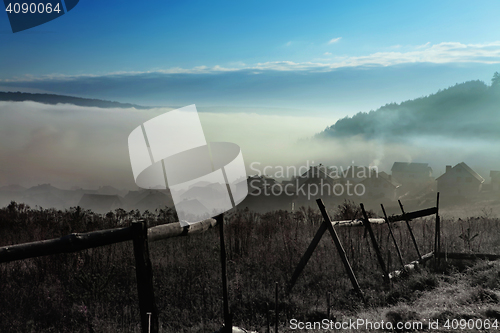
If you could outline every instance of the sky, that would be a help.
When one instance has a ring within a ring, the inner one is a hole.
[[[353,1],[349,2],[327,1],[165,1],[152,0],[140,5],[133,1],[111,1],[81,0],[74,10],[56,20],[23,32],[11,34],[6,13],[2,13],[0,24],[3,69],[0,78],[5,79],[27,75],[102,75],[121,72],[171,71],[177,69],[187,71],[203,67],[212,68],[277,68],[282,61],[300,64],[317,63],[339,63],[362,62],[364,57],[376,58],[377,54],[386,61],[390,61],[384,54],[414,52],[444,43],[460,43],[466,45],[485,45],[497,42],[500,25],[497,19],[500,4],[496,1],[483,1],[473,4],[468,1],[421,1],[417,2],[387,1]],[[438,56],[436,50],[427,54]]]
[[[312,149],[296,149],[294,143],[322,130],[340,118],[376,109],[386,104],[425,96],[458,83],[473,80],[481,80],[489,84],[494,72],[500,71],[500,2],[496,1],[349,1],[167,1],[151,0],[146,2],[81,0],[74,9],[57,19],[29,30],[12,34],[6,12],[0,13],[0,91],[44,92],[162,107],[179,107],[196,104],[206,125],[206,132],[247,147],[247,160],[271,163],[301,163],[326,156],[334,163],[332,150],[308,154]],[[23,160],[22,149],[33,149],[28,143],[39,135],[48,136],[47,146],[60,133],[82,140],[79,146],[88,146],[79,133],[93,133],[106,127],[88,125],[93,130],[70,124],[87,113],[92,121],[99,122],[98,111],[79,108],[75,116],[66,112],[63,118],[67,123],[55,121],[61,110],[28,104],[14,105],[3,103],[0,107],[2,138],[8,138],[7,129],[17,129],[27,146],[15,148],[0,145],[0,153]],[[33,155],[29,172],[4,173],[0,180],[0,186],[40,174],[25,185],[46,180],[58,182],[48,165],[38,168]],[[130,125],[115,125],[116,137],[126,137],[132,120],[145,121],[147,112],[136,118],[133,110],[127,110],[119,121]],[[78,174],[81,186],[104,181],[109,174],[82,173]],[[411,160],[425,157],[415,148],[413,155],[404,157]],[[372,151],[391,150],[386,146],[376,146]],[[345,155],[341,162],[346,163],[356,158]],[[45,119],[38,125],[34,122],[24,119]],[[362,163],[370,163],[378,157],[373,156]],[[13,168],[3,162],[2,170]],[[63,160],[67,154],[55,154]],[[399,153],[390,158],[402,158]],[[6,112],[15,112],[14,118]],[[50,145],[42,151],[51,151]]]
[[[336,116],[374,109],[384,104],[427,95],[455,83],[475,79],[489,81],[500,60],[500,25],[497,15],[500,9],[499,1],[484,1],[472,4],[466,1],[376,1],[339,2],[335,1],[149,1],[142,5],[129,1],[104,1],[82,0],[71,12],[41,26],[12,34],[5,11],[0,17],[0,90],[43,91],[159,106],[184,105],[295,108],[318,115],[332,113]]]

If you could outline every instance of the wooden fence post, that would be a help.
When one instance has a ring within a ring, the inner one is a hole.
[[[368,217],[363,204],[361,203],[360,205],[362,210],[363,216],[363,223],[365,227],[368,232],[372,242],[372,244],[376,253],[377,258],[383,272],[384,279],[387,283],[389,280],[389,276],[379,247],[374,234]]]
[[[278,333],[279,323],[279,312],[278,307],[279,297],[278,299],[279,293],[279,287],[278,282],[275,282],[275,333]]]
[[[422,256],[420,252],[414,235],[410,225],[409,222],[409,218],[407,218],[404,208],[400,200],[398,200],[400,207],[408,229],[409,231],[413,242],[417,253],[420,261],[422,261]]]
[[[290,282],[287,289],[287,292],[290,293],[298,278],[300,274],[305,267],[307,263],[314,251],[326,230],[327,230],[327,222],[323,221],[306,251],[296,268],[293,274]]]
[[[133,243],[136,268],[137,285],[138,291],[140,312],[142,332],[145,333],[158,333],[159,328],[158,317],[158,311],[156,307],[154,296],[152,266],[149,255],[149,250],[147,232],[147,222],[145,221],[132,222]]]
[[[323,222],[326,226],[329,231],[334,242],[336,246],[347,273],[355,290],[362,299],[366,304],[366,299],[365,299],[358,282],[350,264],[348,260],[344,249],[333,226],[330,218],[327,212],[324,204],[321,199],[317,199],[316,201],[319,208],[322,214],[324,220]]]
[[[220,242],[221,266],[221,274],[223,293],[223,304],[224,324],[223,329],[222,327],[221,332],[228,333],[232,333],[232,314],[230,314],[229,309],[228,291],[227,282],[226,252],[224,237],[224,218],[223,214],[218,214],[215,218],[219,227]]]
[[[389,221],[384,207],[382,203],[381,206],[384,216],[386,222],[388,226],[389,231],[392,238],[401,264],[404,269],[404,267],[405,265],[403,259],[398,245],[395,237],[392,231],[392,228]]]
[[[440,256],[438,255],[437,254],[440,253],[440,225],[439,206],[439,192],[437,192],[436,210],[435,225],[435,240],[434,251],[436,254],[436,260],[437,258],[438,264],[440,261]]]

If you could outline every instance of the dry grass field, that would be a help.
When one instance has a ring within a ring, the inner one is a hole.
[[[333,320],[340,321],[361,318],[377,321],[404,321],[460,319],[494,319],[500,316],[500,264],[496,262],[463,262],[442,260],[439,266],[432,263],[386,286],[369,240],[362,228],[336,228],[367,301],[366,306],[353,291],[331,238],[324,236],[290,294],[285,294],[285,289],[297,264],[322,221],[318,210],[302,209],[294,212],[279,211],[263,214],[242,210],[225,216],[230,303],[235,325],[265,333],[268,325],[274,327],[275,285],[278,281],[280,295],[278,304],[280,332],[290,332],[290,320],[313,322],[327,318],[328,312]],[[138,303],[132,244],[128,242],[80,252],[29,259],[0,265],[0,332],[139,332]],[[156,297],[162,332],[213,332],[220,328],[222,321],[222,298],[218,232],[211,230],[203,234],[150,243]],[[135,219],[147,219],[150,226],[176,221],[172,210],[143,214],[118,210],[103,216],[77,209],[62,211],[31,208],[13,203],[0,211],[0,246],[59,237],[74,232],[83,232],[128,225]],[[451,252],[493,253],[500,254],[500,220],[493,210],[483,209],[479,215],[458,217],[442,214],[442,249]],[[434,242],[434,216],[411,221],[422,254],[432,251]],[[386,225],[374,225],[374,231],[385,261],[391,271],[401,268]],[[406,263],[418,258],[405,224],[394,224],[394,232]],[[346,202],[330,212],[332,219],[350,219],[360,212],[356,205]],[[328,296],[331,300],[329,311],[327,305]]]

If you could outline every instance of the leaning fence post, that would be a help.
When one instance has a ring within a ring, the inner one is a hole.
[[[326,230],[328,229],[326,220],[320,226],[312,241],[300,261],[295,270],[293,274],[290,282],[288,286],[287,292],[290,293],[302,271],[305,267]]]
[[[132,223],[132,228],[134,252],[136,267],[137,286],[138,292],[140,312],[142,332],[145,333],[158,333],[159,326],[158,321],[158,311],[156,307],[154,296],[152,266],[149,255],[149,250],[147,234],[147,221],[138,221]]]
[[[376,255],[384,275],[384,279],[387,283],[389,280],[389,276],[379,247],[372,228],[368,217],[363,204],[361,203],[360,205],[362,210],[363,216],[363,223],[370,236]]]
[[[418,256],[420,261],[422,261],[422,256],[418,248],[418,246],[414,235],[410,225],[409,223],[409,219],[406,216],[406,212],[405,214],[404,208],[400,200],[398,200],[399,205],[402,212],[403,218],[404,218],[408,229],[413,242]]]
[[[381,206],[384,216],[386,222],[388,226],[389,231],[394,243],[399,259],[402,266],[403,269],[405,265],[403,259],[398,245],[395,237],[393,233],[392,228],[391,226],[384,207],[382,203]]]
[[[365,299],[358,282],[350,264],[348,260],[344,249],[333,226],[330,218],[327,212],[324,204],[321,199],[317,199],[316,201],[324,219],[323,224],[327,227],[336,246],[347,273],[355,290],[362,299],[366,304],[366,299]]]

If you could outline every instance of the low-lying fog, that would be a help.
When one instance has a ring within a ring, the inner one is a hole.
[[[133,178],[128,154],[127,137],[133,129],[148,120],[170,109],[137,110],[133,109],[108,109],[85,107],[64,104],[48,105],[31,102],[0,102],[0,186],[16,184],[28,187],[47,182],[61,188],[81,187],[94,188],[104,185],[130,189],[136,188]],[[385,140],[381,137],[368,139],[361,135],[349,137],[321,139],[309,139],[334,123],[337,119],[300,116],[267,115],[235,112],[231,113],[199,113],[207,141],[227,141],[237,143],[241,148],[249,176],[269,165],[274,167],[265,170],[272,177],[280,170],[276,166],[296,166],[317,164],[332,165],[346,168],[350,165],[375,165],[389,173],[394,161],[428,162],[434,171],[434,177],[443,173],[447,164],[455,164],[464,161],[489,182],[489,170],[500,170],[500,144],[485,139],[451,138],[437,134],[421,136],[413,134],[404,140]]]

